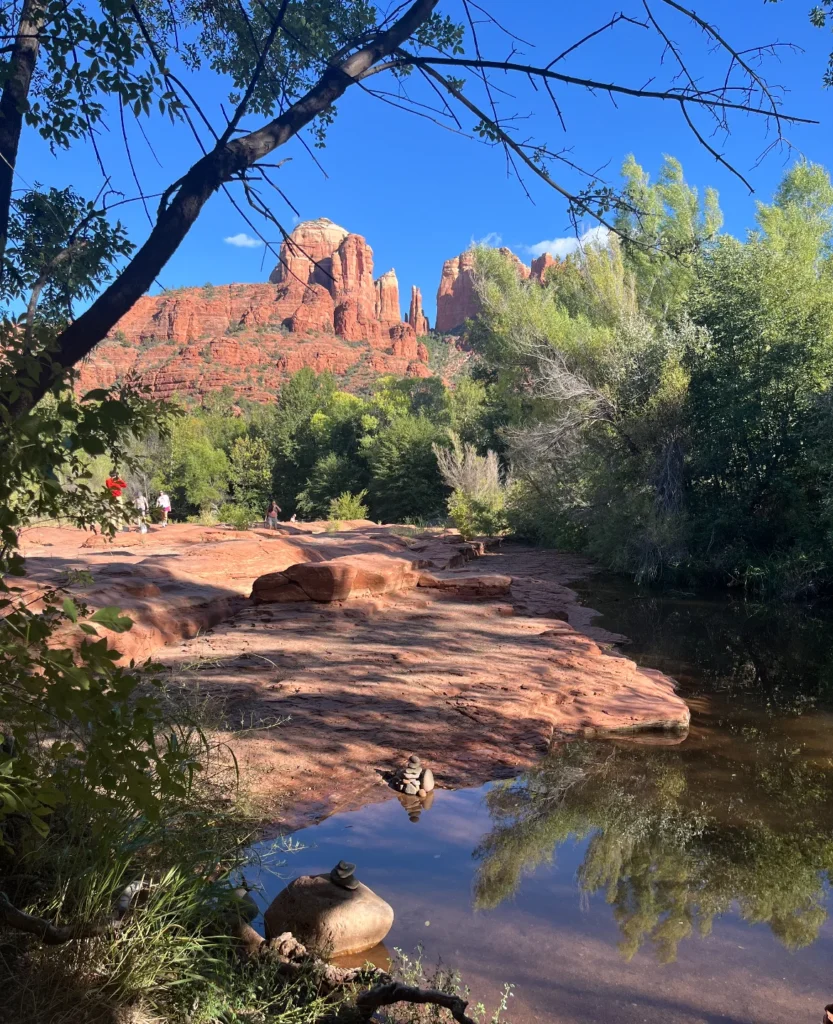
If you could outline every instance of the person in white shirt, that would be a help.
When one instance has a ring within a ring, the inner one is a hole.
[[[162,510],[162,521],[161,525],[165,528],[168,524],[168,517],[171,510],[171,504],[170,499],[166,492],[160,491],[155,505]]]

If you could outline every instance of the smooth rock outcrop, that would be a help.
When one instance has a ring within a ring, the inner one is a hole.
[[[394,908],[361,882],[352,890],[334,884],[329,874],[298,877],[277,895],[264,914],[264,922],[267,939],[287,931],[305,945],[325,955],[336,956],[366,951],[382,941],[389,932],[394,920]]]

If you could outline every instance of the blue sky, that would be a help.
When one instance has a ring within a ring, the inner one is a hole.
[[[296,142],[274,156],[291,158],[274,176],[304,219],[325,216],[366,237],[374,250],[376,275],[395,267],[404,307],[412,284],[419,284],[431,319],[442,262],[482,238],[511,247],[527,261],[544,243],[571,235],[564,200],[536,178],[525,175],[532,202],[517,181],[507,178],[503,152],[440,128],[427,119],[403,112],[355,89],[342,100],[325,149],[317,153],[327,177]],[[762,119],[740,114],[734,121],[731,137],[708,137],[752,181],[755,196],[698,144],[674,104],[610,97],[563,85],[557,91],[568,131],[563,132],[545,95],[533,93],[524,77],[497,81],[511,95],[497,94],[502,114],[519,113],[518,133],[559,150],[569,146],[571,158],[616,182],[621,161],[630,152],[653,174],[665,153],[679,157],[691,184],[718,188],[729,232],[741,233],[753,222],[756,199],[768,200],[784,170],[798,154],[833,167],[833,92],[822,89],[821,80],[833,36],[810,26],[807,16],[809,1],[699,0],[696,10],[739,47],[793,41],[803,50],[782,49],[763,66],[770,81],[787,86],[783,109],[820,121],[819,125],[787,128],[796,153],[774,150],[756,167],[757,160],[772,140]],[[276,261],[262,248],[227,244],[223,239],[252,232],[222,193],[211,200],[186,240],[158,278],[165,287],[265,280]],[[519,44],[519,60],[542,64],[620,10],[644,18],[641,0],[587,0],[582,4],[555,3],[550,0],[481,0],[498,19],[535,46]],[[565,73],[640,86],[654,76],[657,88],[671,79],[670,62],[660,63],[661,45],[642,28],[621,24],[558,64]],[[158,191],[183,173],[199,153],[185,125],[171,126],[158,116],[144,125],[162,167],[148,149],[132,116],[126,119],[136,170],[147,191]],[[103,177],[87,144],[55,155],[25,132],[17,183],[71,184],[86,197],[97,193]],[[713,83],[724,65],[708,54],[700,33],[687,26],[659,0],[653,2],[665,30],[689,55],[693,71]],[[116,118],[99,144],[112,185],[131,197],[136,194]],[[217,115],[229,89],[212,72],[201,72],[188,83]],[[149,227],[139,203],[120,208],[133,240],[141,243]],[[497,57],[507,54],[508,38],[483,27],[482,48]],[[297,218],[276,195],[270,194],[275,214],[289,228]],[[444,0],[441,9],[462,20],[459,0]],[[263,223],[265,237],[279,244],[278,230]],[[468,131],[476,119],[463,111],[460,122]],[[428,103],[431,95],[416,88],[413,95]],[[711,132],[707,118],[697,121],[704,132]]]

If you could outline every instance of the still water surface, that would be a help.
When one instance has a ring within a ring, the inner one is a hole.
[[[824,1004],[833,1000],[833,925],[829,919],[828,892],[833,863],[833,613],[673,595],[647,596],[620,582],[597,576],[580,588],[583,600],[603,613],[599,625],[632,638],[626,654],[675,677],[692,709],[692,730],[682,743],[584,742],[561,746],[532,772],[474,790],[438,791],[433,806],[414,824],[395,799],[336,816],[294,835],[305,847],[286,864],[292,874],[324,872],[342,857],[358,863],[358,876],[394,906],[397,918],[385,945],[411,953],[421,945],[426,964],[441,961],[460,969],[475,998],[494,1006],[504,982],[515,986],[507,1015],[509,1021],[699,1024],[819,1024]],[[265,877],[267,901],[285,883]]]

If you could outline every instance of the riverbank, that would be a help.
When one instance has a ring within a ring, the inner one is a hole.
[[[368,523],[352,523],[340,533],[327,532],[325,524],[237,532],[176,525],[144,535],[120,534],[113,542],[74,531],[34,531],[23,537],[32,588],[57,580],[91,605],[118,605],[135,620],[134,629],[116,639],[127,657],[153,657],[169,668],[176,685],[215,708],[223,738],[233,750],[269,820],[289,828],[393,795],[384,777],[414,750],[433,767],[439,787],[457,788],[515,775],[541,759],[554,739],[659,730],[679,738],[689,723],[689,710],[666,675],[639,667],[612,649],[617,637],[591,626],[592,611],[582,606],[566,583],[591,569],[575,557],[514,545],[488,552],[446,532],[413,537]],[[284,586],[277,604],[262,587],[260,604],[249,599],[255,579],[278,572],[310,582],[296,567],[316,565],[318,575],[360,566],[368,584],[339,600],[287,600]],[[408,569],[404,583],[390,582],[393,565]]]

